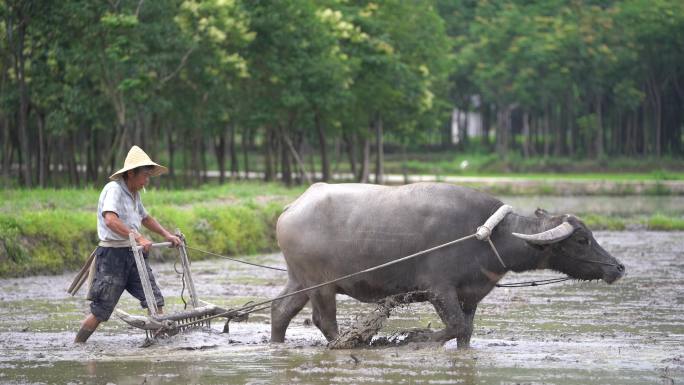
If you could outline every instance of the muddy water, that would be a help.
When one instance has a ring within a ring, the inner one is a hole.
[[[684,233],[647,232],[599,232],[596,238],[627,266],[628,276],[611,286],[597,282],[570,282],[549,286],[515,289],[495,289],[479,306],[471,350],[458,352],[453,341],[445,345],[417,344],[384,348],[328,351],[321,333],[306,321],[311,315],[308,307],[292,321],[285,344],[269,344],[268,314],[255,314],[248,322],[231,324],[231,334],[220,334],[222,324],[161,340],[143,349],[144,334],[114,319],[102,326],[86,345],[73,345],[72,338],[87,309],[84,299],[69,297],[63,292],[72,275],[0,280],[0,383],[85,383],[150,384],[227,383],[358,384],[362,383],[411,384],[490,384],[494,383],[557,384],[680,384],[684,377]],[[217,260],[193,263],[194,277],[203,299],[225,306],[234,306],[253,299],[276,296],[284,282],[284,273]],[[433,309],[419,303],[397,310],[382,333],[389,334],[410,327],[440,326]],[[180,288],[171,264],[157,263],[155,267],[170,307],[181,308]],[[371,307],[340,296],[338,315],[342,328]],[[541,272],[508,275],[506,281],[556,277],[553,273]],[[120,306],[128,311],[136,312],[137,303],[125,293]],[[279,255],[257,257],[259,262],[283,266]]]

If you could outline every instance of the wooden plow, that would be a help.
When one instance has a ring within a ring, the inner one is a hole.
[[[153,338],[163,334],[172,335],[189,328],[206,326],[210,327],[211,319],[225,315],[226,321],[223,332],[227,332],[230,320],[243,317],[237,317],[234,313],[213,304],[200,300],[197,295],[191,272],[189,259],[187,253],[184,236],[177,230],[177,234],[181,239],[181,244],[178,248],[180,261],[182,266],[182,280],[189,293],[190,301],[186,304],[188,309],[181,311],[165,314],[158,314],[157,302],[153,291],[142,251],[143,247],[136,244],[134,236],[130,235],[131,246],[142,285],[149,312],[149,316],[132,315],[120,309],[115,309],[115,313],[121,320],[134,327],[145,330],[148,338]],[[152,248],[172,247],[171,242],[153,243]]]

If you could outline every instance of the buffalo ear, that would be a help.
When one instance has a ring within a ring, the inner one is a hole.
[[[536,217],[541,218],[549,218],[550,216],[550,214],[545,210],[541,208],[537,208],[534,213]]]

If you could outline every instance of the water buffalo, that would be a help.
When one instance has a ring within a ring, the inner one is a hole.
[[[543,210],[537,210],[535,218],[509,213],[492,232],[491,239],[496,246],[506,266],[501,264],[487,242],[472,239],[378,270],[273,302],[271,308],[271,342],[283,342],[290,320],[311,300],[313,322],[330,342],[338,336],[336,316],[336,293],[345,294],[363,302],[374,302],[387,296],[414,291],[426,291],[432,293],[430,301],[446,327],[430,335],[430,340],[442,342],[456,338],[458,348],[468,347],[473,328],[473,318],[478,304],[508,271],[520,272],[538,269],[552,269],[581,280],[602,279],[608,283],[614,282],[624,274],[624,266],[601,247],[584,224],[574,215],[551,216]],[[502,205],[501,201],[487,194],[471,189],[443,183],[418,183],[398,187],[358,184],[330,184],[318,183],[313,185],[284,211],[277,221],[277,239],[287,264],[288,282],[281,295],[286,294],[397,259],[473,233]]]

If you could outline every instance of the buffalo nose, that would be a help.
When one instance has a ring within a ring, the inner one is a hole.
[[[625,268],[623,264],[619,263],[617,265],[617,270],[622,273],[623,272],[625,271]]]

